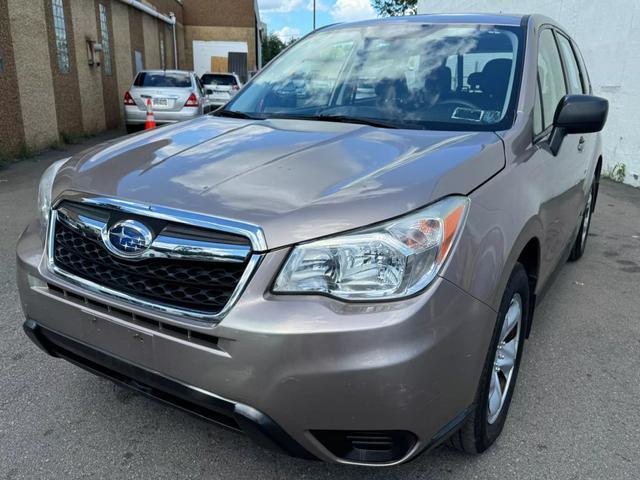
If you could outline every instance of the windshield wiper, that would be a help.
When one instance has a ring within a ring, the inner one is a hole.
[[[350,123],[367,125],[379,128],[385,128],[396,129],[400,127],[396,123],[380,120],[361,117],[356,117],[345,115],[339,115],[319,114],[308,118],[324,121],[343,123]]]
[[[262,119],[260,118],[252,116],[243,112],[230,110],[221,109],[211,113],[212,115],[217,116],[233,118],[248,119]]]
[[[296,120],[307,120],[324,121],[340,123],[350,123],[366,125],[381,128],[386,128],[395,129],[400,128],[396,123],[361,117],[356,117],[345,115],[334,115],[324,114],[308,115],[276,114],[267,118],[287,119]]]
[[[212,115],[225,117],[247,119],[262,120],[272,118],[307,120],[316,120],[343,123],[350,123],[367,125],[379,128],[386,128],[395,129],[400,128],[397,124],[381,120],[343,115],[331,115],[327,114],[309,115],[280,115],[276,114],[272,116],[262,117],[255,117],[243,112],[230,110],[221,109],[211,113]]]

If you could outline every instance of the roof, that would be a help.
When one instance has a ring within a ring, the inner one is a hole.
[[[348,23],[342,23],[333,25],[327,28],[339,28],[345,26],[371,26],[390,23],[419,23],[442,24],[482,24],[491,25],[520,26],[524,18],[529,16],[525,14],[426,14],[422,15],[418,15],[391,17],[374,19]]]
[[[193,73],[193,71],[186,70],[166,69],[144,69],[137,72],[140,73],[171,73],[188,74],[186,75]]]

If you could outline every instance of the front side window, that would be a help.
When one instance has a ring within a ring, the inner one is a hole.
[[[573,49],[569,40],[564,35],[558,34],[557,36],[558,42],[564,63],[567,76],[567,81],[570,94],[580,94],[584,93],[578,65]]]
[[[583,83],[583,91],[588,94],[592,91],[590,80],[582,54],[575,42],[571,41],[572,46],[577,58],[580,70]]]
[[[544,125],[544,121],[542,111],[542,107],[540,91],[540,85],[539,80],[536,84],[536,89],[534,109],[533,119],[534,125],[534,134],[537,135],[543,132],[545,128]]]
[[[514,104],[519,82],[519,67],[522,44],[522,30],[516,27],[414,24],[389,23],[368,27],[349,27],[320,31],[298,42],[273,62],[236,96],[226,109],[259,118],[290,118],[323,119],[334,117],[376,120],[398,128],[472,130],[492,130],[509,128],[515,112]]]
[[[548,128],[552,124],[556,109],[560,101],[566,94],[566,90],[563,69],[553,32],[549,29],[545,29],[541,33],[539,38],[538,71],[542,101],[542,109],[544,129]]]
[[[99,6],[99,12],[101,35],[102,40],[103,56],[104,71],[106,75],[112,75],[112,67],[110,51],[110,42],[108,24],[106,7],[101,3]]]
[[[60,71],[67,74],[70,70],[70,65],[69,48],[67,39],[63,0],[52,0],[53,20],[54,26],[58,66]]]

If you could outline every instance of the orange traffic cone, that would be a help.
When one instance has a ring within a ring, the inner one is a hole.
[[[147,113],[145,126],[145,130],[147,130],[156,128],[156,124],[154,114],[152,108],[151,99],[147,99]]]

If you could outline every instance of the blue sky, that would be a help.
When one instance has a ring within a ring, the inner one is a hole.
[[[300,37],[312,30],[312,8],[313,0],[258,0],[262,20],[267,23],[268,32],[277,34],[284,40]],[[316,0],[316,18],[317,26],[343,21],[350,21],[376,17],[369,0]]]

